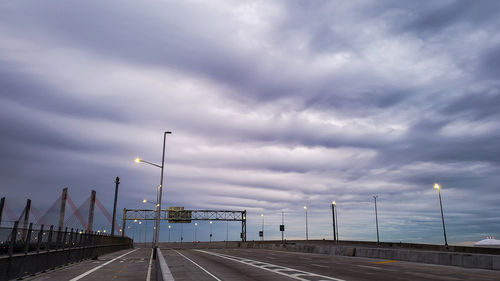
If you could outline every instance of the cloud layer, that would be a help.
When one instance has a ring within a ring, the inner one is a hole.
[[[341,238],[347,239],[375,240],[373,195],[378,193],[381,237],[384,241],[442,242],[438,199],[432,183],[441,182],[447,228],[452,243],[474,240],[500,232],[495,216],[498,212],[500,144],[500,46],[498,1],[428,1],[413,3],[394,1],[243,1],[122,2],[82,1],[63,3],[59,1],[20,1],[0,3],[0,154],[1,189],[12,209],[21,210],[24,199],[31,198],[41,211],[51,205],[63,187],[70,186],[70,197],[85,199],[94,187],[105,206],[111,209],[115,176],[121,176],[120,208],[139,208],[143,197],[154,198],[160,174],[156,168],[131,162],[137,155],[154,162],[160,162],[163,130],[174,131],[167,139],[165,204],[196,209],[247,209],[249,239],[256,239],[261,225],[261,212],[265,214],[266,238],[278,239],[282,210],[285,214],[288,237],[304,237],[304,205],[309,206],[310,238],[331,238],[331,200],[338,202]],[[216,239],[225,239],[225,224],[219,223]],[[239,227],[231,225],[231,239],[239,238]],[[202,234],[209,227],[201,222]]]

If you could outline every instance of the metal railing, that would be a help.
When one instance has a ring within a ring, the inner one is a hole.
[[[47,226],[41,225],[35,228],[31,222],[28,227],[19,227],[19,222],[16,221],[12,227],[0,227],[0,280],[8,280],[20,277],[63,265],[89,258],[94,258],[103,254],[133,247],[133,240],[127,237],[115,236],[100,232],[94,232],[70,228],[56,229],[53,225]]]

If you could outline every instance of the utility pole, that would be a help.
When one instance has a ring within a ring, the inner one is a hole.
[[[120,181],[119,177],[116,177],[115,182],[115,189],[114,200],[113,215],[112,220],[111,235],[114,236],[114,233],[116,221],[116,212],[117,202],[118,188],[120,183],[119,179]]]
[[[377,201],[378,195],[374,195],[373,198],[374,198],[375,206],[376,223],[377,242],[377,246],[378,245],[380,244],[379,237],[378,219],[377,206]]]

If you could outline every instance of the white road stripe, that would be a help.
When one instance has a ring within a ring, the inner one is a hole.
[[[195,262],[184,255],[176,250],[173,250],[183,257],[201,269],[216,280],[221,281],[223,281],[217,277],[199,265]]]
[[[151,273],[152,261],[154,249],[152,247],[150,258],[147,274],[146,281],[150,281]]]
[[[201,252],[234,261],[265,270],[272,272],[292,278],[298,280],[305,281],[309,281],[309,279],[302,278],[299,276],[308,277],[318,277],[322,280],[344,281],[346,280],[331,277],[304,271],[286,267],[272,264],[238,257],[212,252],[201,250],[194,250]],[[294,273],[286,273],[280,271],[290,271]],[[266,267],[272,267],[272,269]]]
[[[70,280],[71,281],[75,281],[79,280],[84,277],[97,270],[103,267],[108,264],[112,263],[112,262],[129,254],[139,249],[135,249],[133,250],[128,252],[107,262],[92,269]]]
[[[325,268],[329,268],[330,267],[322,265],[316,264],[310,264],[313,266]]]

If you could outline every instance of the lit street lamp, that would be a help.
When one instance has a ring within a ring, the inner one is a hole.
[[[209,222],[210,226],[210,240],[209,240],[211,244],[212,238],[212,225],[213,221],[211,221]]]
[[[306,240],[308,240],[308,222],[307,209],[308,211],[307,206],[302,207],[304,208],[305,212],[305,228]]]
[[[194,222],[194,227],[195,235],[194,242],[198,241],[197,240],[197,225],[199,224],[195,223]]]
[[[165,152],[166,136],[167,134],[171,134],[171,132],[167,131],[165,133],[164,131],[163,145],[162,162],[161,166],[145,160],[138,158],[135,159],[136,162],[139,163],[143,162],[159,168],[161,169],[161,173],[159,190],[158,197],[158,205],[156,217],[155,230],[155,245],[156,249],[158,247],[159,239],[160,221],[160,217],[162,198],[163,180],[164,168]]]
[[[168,231],[169,229],[168,236],[168,242],[170,242],[170,237],[171,225],[168,225]]]
[[[435,183],[434,186],[434,188],[438,190],[439,199],[440,203],[441,214],[442,218],[443,232],[444,234],[445,246],[448,247],[446,232],[445,225],[443,210],[441,196],[440,190],[441,188],[439,184],[437,183]]]
[[[336,202],[334,201],[333,200],[331,205],[332,213],[332,218],[333,234],[333,238],[335,242],[337,241],[336,230],[335,214],[335,210]]]

